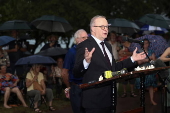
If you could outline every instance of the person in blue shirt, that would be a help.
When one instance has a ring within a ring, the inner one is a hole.
[[[83,41],[87,39],[88,35],[86,31],[82,29],[78,29],[80,30],[76,31],[74,35],[75,41],[74,40],[75,45],[71,48],[70,48],[65,57],[62,71],[62,75],[63,81],[67,87],[65,90],[66,93],[69,93],[70,102],[71,102],[72,109],[74,113],[83,113],[83,110],[81,106],[81,89],[77,86],[80,84],[82,84],[82,78],[75,78],[73,74],[73,69],[75,61],[76,50],[76,46]]]

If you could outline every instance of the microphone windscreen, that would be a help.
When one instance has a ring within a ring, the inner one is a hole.
[[[156,68],[161,67],[166,67],[166,65],[162,60],[158,59],[156,59],[154,63],[154,65]],[[169,75],[169,70],[167,69],[163,70],[161,70],[160,73],[159,73],[161,78],[167,78]]]

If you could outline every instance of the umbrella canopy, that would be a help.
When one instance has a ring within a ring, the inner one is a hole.
[[[166,50],[166,48],[170,47],[169,46],[167,42],[162,36],[158,35],[147,35],[143,36],[135,39],[137,40],[141,40],[148,39],[150,43],[150,47],[149,48],[154,51],[157,58],[161,56],[160,55]],[[138,43],[132,43],[131,46],[132,47],[128,49],[132,52],[135,48],[136,47],[138,47],[139,50],[141,47]]]
[[[34,55],[30,56],[21,58],[17,61],[15,65],[25,65],[40,64],[54,64],[57,62],[55,60],[50,57],[38,55]]]
[[[56,16],[52,15],[45,15],[35,20],[31,23],[33,25],[38,29],[44,30],[50,32],[66,32],[72,29],[72,27],[67,20],[61,17]]]
[[[113,19],[109,19],[108,22],[110,24],[110,28],[109,31],[113,30],[117,32],[118,33],[126,33],[131,34],[135,33],[140,29],[135,23],[125,19],[120,18],[117,18]]]
[[[162,15],[156,14],[147,14],[145,15],[139,19],[139,21],[149,25],[156,26],[168,29],[170,29],[170,19],[169,18]]]
[[[9,43],[10,42],[15,40],[15,38],[8,36],[0,36],[0,46],[2,46]]]
[[[10,20],[12,21],[8,21],[4,23],[0,26],[0,30],[30,30],[31,29],[27,23],[26,21],[20,20]]]
[[[29,35],[22,35],[18,37],[18,40],[23,40],[32,39],[34,38]]]
[[[148,25],[144,25],[140,30],[144,31],[143,32],[143,34],[148,34],[152,32],[154,32],[156,34],[164,34],[168,32],[168,30],[164,28],[154,26]]]
[[[55,56],[64,55],[68,52],[67,51],[66,49],[63,49],[59,47],[54,47],[47,49],[39,52],[38,54],[37,52],[37,55],[50,56]]]

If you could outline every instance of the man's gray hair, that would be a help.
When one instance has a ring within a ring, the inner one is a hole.
[[[90,27],[94,26],[95,20],[98,18],[105,18],[106,20],[106,17],[101,15],[97,15],[95,16],[91,19],[90,26]]]
[[[76,31],[74,35],[74,38],[80,38],[80,34],[83,32],[87,32],[83,29],[80,29]]]

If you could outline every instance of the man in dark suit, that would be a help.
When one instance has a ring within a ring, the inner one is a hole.
[[[147,56],[143,53],[136,54],[137,49],[138,48],[136,48],[131,57],[123,61],[116,63],[113,56],[112,52],[111,47],[108,43],[104,41],[108,34],[108,23],[105,17],[97,15],[91,19],[90,27],[91,33],[91,37],[90,37],[86,40],[77,46],[76,61],[75,60],[74,71],[74,76],[78,77],[82,77],[80,76],[83,75],[83,83],[88,83],[91,81],[98,81],[103,72],[108,70],[115,71],[120,70],[123,68],[127,68],[135,66],[135,61],[141,60],[145,58]],[[111,113],[112,109],[112,82],[110,82],[110,83],[96,87],[88,88],[90,89],[83,90],[82,97],[82,104],[85,109],[85,113]],[[100,43],[103,42],[102,44]]]

